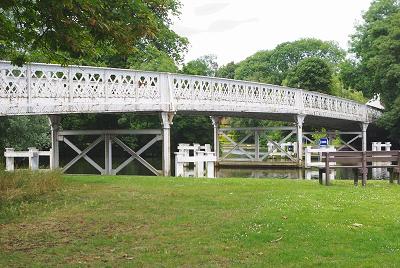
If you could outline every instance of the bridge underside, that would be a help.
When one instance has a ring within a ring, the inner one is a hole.
[[[285,113],[287,114],[277,113],[245,113],[223,112],[190,112],[180,111],[176,114],[191,116],[197,115],[200,116],[219,116],[226,117],[249,118],[256,119],[288,122],[292,123],[296,121],[297,114],[293,114]],[[331,129],[347,131],[352,131],[360,129],[360,122],[356,121],[327,118],[317,116],[307,115],[304,120],[304,126],[315,127],[322,127],[327,129]]]
[[[298,114],[290,113],[268,113],[246,112],[237,112],[215,111],[176,111],[175,114],[187,116],[207,116],[226,117],[247,118],[263,120],[267,120],[287,122],[292,123],[296,122],[296,118]],[[313,127],[322,127],[322,128],[339,130],[348,131],[354,131],[355,129],[359,130],[361,122],[357,121],[337,119],[311,115],[306,115],[304,121],[304,126]],[[162,111],[134,111],[133,114],[153,115],[157,115],[162,113]],[[110,114],[131,113],[129,112],[108,112],[96,113],[98,114]],[[30,113],[24,114],[29,116],[42,115],[49,115],[40,113],[38,114],[28,114]],[[72,114],[93,114],[90,112],[86,113],[69,113]]]
[[[152,111],[138,112],[134,114],[149,115],[160,115],[162,128],[159,134],[163,143],[163,148],[162,152],[163,160],[163,169],[161,175],[170,176],[171,164],[170,131],[170,126],[173,122],[173,118],[175,114],[186,116],[210,116],[214,125],[214,151],[217,151],[219,146],[218,142],[220,134],[219,125],[221,120],[216,118],[226,117],[247,118],[278,121],[292,123],[290,127],[297,137],[298,158],[292,160],[294,166],[302,166],[303,127],[323,127],[329,130],[351,131],[361,133],[362,137],[363,149],[366,149],[366,126],[359,122],[346,120],[334,119],[328,119],[316,116],[309,115],[305,116],[296,114],[284,113],[248,113],[208,111],[179,111],[175,113],[170,112]],[[60,134],[59,130],[60,119],[60,115],[49,115],[52,125],[52,159],[55,159],[54,167],[58,167],[59,151],[58,146]],[[105,167],[105,170],[111,170],[108,173],[104,170],[105,174],[111,174],[112,169],[112,164]],[[146,162],[138,157],[133,152],[132,157],[136,157],[142,161]],[[87,157],[81,152],[79,152],[81,157]],[[118,113],[107,113],[110,114],[120,114]],[[154,173],[159,172],[154,170]]]

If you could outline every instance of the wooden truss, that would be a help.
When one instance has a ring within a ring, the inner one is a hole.
[[[294,162],[298,162],[298,157],[294,157],[285,150],[283,149],[281,145],[289,140],[292,136],[297,134],[297,127],[268,127],[266,128],[218,128],[219,135],[223,136],[233,147],[227,152],[221,154],[220,160],[227,159],[228,156],[232,155],[235,150],[238,150],[247,158],[243,159],[234,158],[229,160],[244,161],[263,161],[270,156],[274,151],[278,151],[282,153],[287,158]],[[285,131],[289,133],[279,141],[275,141],[267,137],[265,137],[267,141],[273,145],[270,149],[265,152],[261,152],[260,139],[260,135],[267,132],[276,130]],[[236,142],[227,134],[232,131],[240,131],[244,132],[248,134],[238,142]],[[247,150],[246,152],[246,147],[244,143],[252,137],[254,137],[254,153],[251,153]]]
[[[152,129],[146,130],[82,130],[74,131],[72,130],[60,131],[58,137],[58,141],[62,141],[78,154],[78,155],[74,158],[61,169],[65,172],[83,157],[86,161],[91,165],[102,175],[116,175],[125,167],[134,160],[138,161],[154,174],[158,176],[162,174],[162,172],[154,167],[141,156],[144,152],[157,142],[162,140],[162,130]],[[122,135],[155,135],[155,137],[137,151],[135,151],[127,145],[120,139],[117,137]],[[130,155],[130,157],[113,170],[112,151],[112,143],[119,144],[119,146]],[[96,140],[91,143],[88,147],[83,150],[80,149],[69,140],[66,136],[76,136],[79,135],[88,135],[99,136]],[[103,141],[105,145],[105,153],[104,168],[103,168],[87,155],[90,151]]]
[[[337,136],[342,144],[338,149],[337,147],[337,151],[345,151],[346,148],[351,150],[352,151],[360,151],[356,148],[355,147],[354,142],[358,140],[358,139],[362,139],[362,132],[348,132],[339,131],[335,132],[327,132],[327,137],[332,137]],[[312,139],[311,135],[315,133],[316,132],[303,132],[303,137],[306,141],[307,142],[314,143],[316,142]],[[348,138],[343,138],[346,137]]]

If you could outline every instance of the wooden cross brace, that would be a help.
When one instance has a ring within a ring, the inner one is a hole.
[[[67,171],[68,169],[83,157],[86,161],[99,171],[102,175],[106,171],[101,167],[93,160],[86,154],[91,150],[98,144],[102,141],[104,140],[104,136],[101,136],[98,138],[85,149],[82,151],[64,136],[60,140],[64,141],[67,145],[75,151],[75,152],[79,154],[74,158],[67,164],[66,164],[62,170],[63,170],[63,172]]]
[[[140,155],[158,141],[162,140],[162,135],[157,135],[145,145],[140,149],[136,152],[119,139],[113,135],[109,135],[110,138],[132,156],[126,160],[115,169],[113,169],[110,167],[112,175],[116,175],[118,173],[131,162],[136,159],[153,173],[158,176],[160,176],[162,172],[155,168],[144,159]],[[107,134],[99,137],[93,142],[85,149],[83,151],[81,150],[69,140],[64,136],[60,136],[59,140],[64,142],[66,144],[78,154],[77,156],[73,158],[70,162],[63,167],[63,172],[67,171],[72,166],[78,161],[83,158],[91,165],[103,175],[106,173],[105,167],[104,169],[100,166],[92,159],[87,155],[93,148],[101,142],[105,140]],[[111,166],[112,164],[112,158],[111,160]]]
[[[342,143],[343,143],[345,144],[341,146],[337,151],[341,151],[343,149],[347,147],[354,151],[358,151],[358,150],[354,148],[354,147],[349,144],[353,143],[356,140],[360,138],[362,138],[362,136],[360,135],[355,136],[353,139],[352,139],[346,142],[347,141],[345,141],[341,138],[339,138]]]
[[[148,169],[153,173],[158,176],[162,175],[160,171],[153,167],[153,166],[140,156],[140,155],[158,141],[162,140],[162,136],[161,135],[157,135],[145,145],[140,149],[136,152],[133,150],[119,139],[116,137],[112,137],[112,140],[122,147],[125,151],[131,155],[131,157],[129,158],[117,167],[113,172],[114,175],[118,173],[126,166],[135,159],[136,159]]]
[[[266,136],[267,141],[271,142],[273,146],[273,148],[271,149],[261,157],[261,161],[262,161],[266,158],[276,149],[280,151],[285,154],[288,158],[294,162],[298,161],[294,158],[282,148],[281,149],[281,144],[287,141],[295,132],[296,131],[291,131],[290,133],[278,142],[278,143],[267,137]]]
[[[242,152],[250,159],[254,159],[251,155],[242,148],[239,146],[242,144],[249,138],[254,134],[252,133],[251,133],[247,135],[238,143],[237,143],[234,141],[227,135],[223,132],[221,131],[220,133],[234,146],[231,150],[222,157],[222,159],[224,159],[232,153],[236,148],[240,150]]]

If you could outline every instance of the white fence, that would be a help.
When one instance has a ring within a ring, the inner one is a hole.
[[[334,152],[337,150],[332,146],[330,146],[326,148],[313,148],[309,146],[305,148],[305,159],[304,164],[305,168],[314,168],[312,167],[320,168],[325,166],[325,164],[322,160],[322,153],[327,152]],[[331,163],[332,166],[335,163]]]
[[[39,157],[42,156],[46,156],[50,158],[50,166],[52,165],[51,152],[52,151],[40,151],[37,149],[33,147],[30,148],[28,148],[28,151],[17,151],[16,152],[14,148],[6,148],[4,154],[5,159],[6,157],[6,170],[9,171],[14,171],[15,167],[15,158],[28,158],[29,160],[29,169],[32,170],[38,170],[39,168]]]
[[[372,142],[372,151],[390,151],[392,146],[393,145],[389,142],[381,143],[383,142]],[[373,168],[372,171],[372,176],[379,179],[381,178],[383,178],[381,179],[390,177],[390,174],[388,169],[386,168]],[[392,163],[388,162],[373,162],[372,165],[377,166],[382,166],[389,165]]]
[[[190,176],[201,178],[201,177],[214,178],[215,176],[215,166],[216,158],[215,153],[211,151],[211,146],[208,144],[201,146],[198,144],[188,145],[190,144],[178,144],[178,152],[175,152],[175,176],[178,177],[192,177]],[[191,172],[189,168],[189,163],[194,163],[194,172]]]

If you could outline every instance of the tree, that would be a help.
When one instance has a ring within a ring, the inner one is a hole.
[[[332,41],[323,41],[318,39],[310,38],[306,38],[291,42],[286,42],[279,45],[275,48],[271,57],[271,61],[273,62],[277,72],[281,73],[284,75],[291,71],[295,67],[303,60],[307,58],[317,58],[322,59],[329,64],[336,67],[339,64],[345,59],[346,52],[338,46],[338,44]]]
[[[30,147],[35,147],[39,149],[48,149],[50,146],[50,139],[49,134],[50,130],[49,123],[48,119],[44,116],[35,116],[31,117],[25,116],[19,116],[17,117],[1,118],[0,123],[0,131],[1,135],[0,140],[0,148],[11,147],[17,150],[26,150]]]
[[[214,55],[206,55],[191,61],[184,65],[182,69],[182,73],[192,75],[213,76],[215,76],[216,72],[218,68],[218,65],[216,61],[216,56]]]
[[[307,58],[301,61],[300,61],[298,65],[288,74],[287,81],[288,86],[311,90],[316,91],[323,93],[330,94],[331,92],[332,80],[332,76],[333,72],[329,65],[323,60],[319,58]]]
[[[286,42],[279,45],[274,49],[272,50],[259,51],[242,62],[239,65],[235,72],[235,78],[238,79],[269,83],[281,85],[288,75],[303,59],[310,58],[318,58],[322,59],[330,65],[335,70],[340,63],[344,60],[346,53],[335,42],[325,41],[309,38],[307,39],[302,39],[292,42]]]
[[[34,1],[26,0],[0,1],[0,57],[10,59],[19,65],[36,58],[63,64],[75,63],[81,60],[88,61],[105,61],[118,63],[119,67],[129,56],[134,55],[150,45],[156,49],[164,52],[176,61],[180,61],[182,53],[186,50],[187,40],[179,36],[169,28],[171,24],[171,16],[178,15],[180,4],[178,0],[95,0],[91,1],[83,0],[38,0]]]
[[[377,93],[381,94],[382,99],[386,108],[386,115],[380,120],[380,124],[390,130],[393,137],[399,140],[400,124],[400,114],[398,111],[398,106],[400,102],[400,1],[396,0],[376,0],[371,3],[370,9],[363,15],[364,22],[356,28],[356,33],[352,36],[351,45],[351,51],[355,54],[357,61],[355,67],[358,73],[362,78],[356,81],[352,80],[353,84],[360,87],[359,89],[369,96]]]
[[[154,71],[169,72],[174,73],[178,72],[178,68],[176,64],[172,58],[166,53],[162,51],[160,51],[153,47],[150,47],[142,51],[138,57],[130,57],[128,60],[129,68],[148,71]]]
[[[237,64],[236,64],[232,61],[225,65],[220,67],[217,71],[216,74],[217,77],[232,79],[236,78],[235,77],[235,71],[238,66]]]
[[[251,81],[259,82],[276,84],[280,84],[282,82],[279,78],[279,74],[276,74],[273,65],[271,58],[272,52],[266,50],[264,51],[260,51],[251,56],[247,58],[243,61],[239,63],[235,71],[235,79]]]

